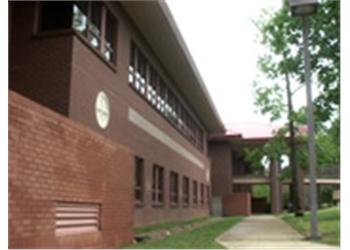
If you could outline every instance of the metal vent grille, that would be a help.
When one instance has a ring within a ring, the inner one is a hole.
[[[76,203],[57,202],[55,205],[55,223],[56,227],[55,231],[57,235],[74,234],[78,233],[98,231],[100,228],[100,204]]]

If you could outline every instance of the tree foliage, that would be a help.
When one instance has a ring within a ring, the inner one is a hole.
[[[315,101],[316,112],[320,120],[324,122],[339,114],[340,96],[340,2],[331,0],[322,0],[318,9],[318,13],[310,17],[310,33],[309,40],[310,46],[311,68],[314,76],[313,78],[318,85],[319,93]],[[261,41],[269,50],[269,52],[259,57],[258,64],[262,72],[270,79],[277,79],[287,73],[291,75],[298,83],[304,84],[304,77],[301,20],[290,16],[290,9],[286,2],[280,10],[273,14],[265,12],[265,15],[255,23],[262,35]],[[258,88],[257,95],[262,91]],[[273,97],[278,99],[278,94]],[[275,108],[279,111],[279,106]],[[269,97],[272,97],[271,93]]]
[[[316,139],[318,155],[318,165],[323,165],[339,164],[340,146],[340,120],[339,115],[340,101],[340,1],[324,0],[320,4],[317,15],[310,16],[310,34],[309,38],[312,78],[312,82],[318,86],[318,96],[314,99],[315,111]],[[286,113],[286,105],[284,101],[285,77],[287,75],[300,84],[304,84],[304,73],[301,20],[291,16],[289,7],[285,1],[282,8],[274,13],[264,12],[261,18],[255,23],[261,34],[261,43],[267,48],[267,52],[261,55],[258,60],[258,65],[261,71],[270,81],[269,85],[258,81],[254,81],[255,103],[261,114],[269,115],[271,121],[279,120]],[[247,155],[247,159],[258,164],[258,158],[265,154],[275,157],[275,153],[280,154],[286,153],[287,146],[280,143],[287,143],[277,137],[264,146],[259,153],[252,150]],[[297,125],[306,124],[305,107],[293,113],[289,116]],[[307,166],[307,150],[297,150],[298,165]]]

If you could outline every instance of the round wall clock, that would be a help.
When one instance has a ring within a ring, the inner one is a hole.
[[[108,97],[105,92],[101,91],[100,91],[97,96],[95,102],[95,114],[98,125],[103,129],[105,129],[108,125],[110,118],[110,106]]]

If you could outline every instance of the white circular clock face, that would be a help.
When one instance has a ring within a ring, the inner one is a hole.
[[[100,91],[97,96],[95,102],[95,114],[97,122],[102,129],[105,129],[108,125],[110,118],[110,107],[109,100],[105,92],[101,91]]]

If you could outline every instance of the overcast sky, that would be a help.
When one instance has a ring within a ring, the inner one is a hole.
[[[224,124],[234,124],[240,122],[254,122],[265,123],[269,121],[268,117],[264,117],[255,113],[254,100],[252,92],[252,85],[259,72],[256,66],[257,58],[264,52],[264,47],[258,43],[257,38],[259,33],[252,21],[257,19],[264,8],[271,10],[278,10],[281,6],[283,0],[246,0],[242,1],[232,0],[188,0],[184,1],[174,0],[166,0],[195,62],[207,87]],[[303,88],[294,96],[294,102],[297,109],[306,102],[305,91]]]

